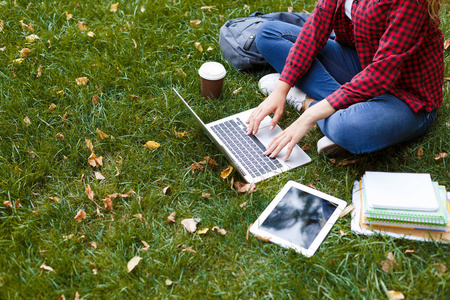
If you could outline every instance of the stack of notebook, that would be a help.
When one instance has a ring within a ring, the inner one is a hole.
[[[365,225],[389,228],[401,228],[417,230],[426,230],[446,232],[450,232],[450,222],[449,218],[450,210],[450,205],[447,198],[446,188],[431,180],[430,174],[414,173],[397,173],[375,172],[366,172],[360,182],[361,210],[361,223]]]

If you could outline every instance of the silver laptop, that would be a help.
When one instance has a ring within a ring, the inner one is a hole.
[[[173,89],[200,125],[207,136],[214,142],[218,149],[222,152],[232,165],[248,183],[255,183],[310,162],[310,157],[297,145],[294,147],[288,160],[283,161],[287,149],[282,150],[277,157],[272,159],[264,154],[267,146],[282,129],[278,125],[270,132],[269,125],[271,119],[268,115],[261,123],[257,135],[247,135],[247,126],[245,123],[249,117],[253,109],[248,110],[213,122],[205,124],[177,91],[174,87]]]

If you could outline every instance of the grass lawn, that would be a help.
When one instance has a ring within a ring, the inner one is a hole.
[[[296,11],[313,11],[314,0],[226,1],[163,0],[119,1],[116,12],[111,11],[112,1],[37,1],[7,0],[0,3],[0,299],[71,299],[202,298],[249,299],[386,298],[389,290],[400,291],[408,299],[448,299],[450,295],[450,246],[433,242],[418,242],[381,236],[361,236],[350,232],[350,215],[339,220],[315,255],[309,258],[251,236],[246,240],[247,229],[287,181],[294,180],[350,202],[352,185],[366,170],[431,173],[432,179],[450,188],[449,157],[435,161],[435,155],[450,152],[450,83],[444,83],[444,103],[431,130],[421,139],[365,156],[349,155],[332,160],[316,152],[316,142],[323,134],[315,128],[299,144],[310,144],[312,163],[257,184],[257,191],[243,195],[231,188],[232,182],[241,180],[236,173],[223,180],[219,175],[229,164],[199,129],[171,89],[175,87],[189,100],[204,120],[210,121],[256,106],[263,98],[257,91],[258,74],[237,72],[223,60],[218,44],[219,27],[228,19],[249,15],[254,12],[286,11],[290,6]],[[222,62],[228,71],[222,97],[216,101],[202,99],[197,71],[201,64],[210,60]],[[206,234],[188,233],[180,222],[187,218],[199,218],[198,229],[210,228]],[[299,115],[289,106],[280,124],[285,127]],[[443,12],[442,29],[446,39],[450,39],[450,14]],[[381,266],[390,251],[397,261],[387,273]],[[219,164],[199,164],[204,168],[193,170],[192,166],[202,161],[208,156]],[[127,264],[135,256],[142,258],[132,271],[128,273]],[[446,50],[446,77],[450,77],[450,50]],[[150,140],[161,145],[152,150],[142,145]],[[211,230],[215,225],[226,230],[226,235]],[[87,213],[84,219],[74,219],[79,211]],[[176,211],[174,224],[167,216]],[[201,20],[199,25],[191,24],[192,20]],[[202,46],[203,53],[197,49],[196,42]]]

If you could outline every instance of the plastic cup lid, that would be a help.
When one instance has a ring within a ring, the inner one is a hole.
[[[200,68],[198,72],[201,77],[207,80],[219,80],[225,77],[226,73],[226,71],[223,65],[217,62],[205,62]]]

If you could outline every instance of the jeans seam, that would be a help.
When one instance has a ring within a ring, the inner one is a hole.
[[[326,56],[319,52],[317,56],[317,59],[319,56],[323,58],[328,62],[334,66],[335,68],[339,70],[343,73],[350,77],[352,77],[355,75],[350,73],[343,69],[332,60],[330,59]]]

